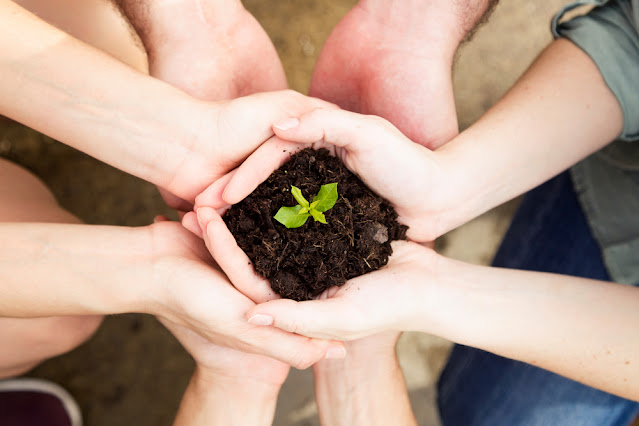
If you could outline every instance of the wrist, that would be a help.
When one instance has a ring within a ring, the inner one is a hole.
[[[457,343],[474,346],[477,341],[481,341],[485,333],[482,327],[486,324],[481,321],[493,313],[500,298],[496,293],[490,294],[490,275],[485,272],[495,269],[471,264],[448,258],[434,253],[434,258],[429,261],[430,284],[421,286],[415,298],[423,302],[420,310],[416,314],[411,323],[418,326],[411,330],[438,336]]]
[[[214,375],[210,375],[205,371],[196,366],[195,370],[181,403],[174,425],[178,426],[187,425],[224,425],[231,424],[270,425],[273,419],[277,400],[277,393],[265,392],[261,389],[248,386],[242,386],[237,383],[227,383]]]
[[[195,388],[198,393],[205,396],[208,407],[217,407],[215,416],[222,421],[212,423],[219,424],[236,424],[271,425],[274,415],[280,387],[252,381],[240,381],[223,377],[210,372],[197,366],[192,379]]]
[[[231,376],[226,376],[214,370],[210,369],[198,364],[195,369],[193,377],[197,384],[203,388],[208,390],[215,389],[222,391],[230,396],[241,396],[244,404],[248,403],[247,399],[249,399],[259,406],[264,406],[275,402],[282,385],[244,378],[239,378],[235,375]]]
[[[228,25],[236,14],[245,9],[240,0],[156,0],[148,2],[144,21],[134,26],[140,37],[150,58],[150,62],[159,52],[174,51],[185,46],[196,47],[198,39],[204,43],[210,43],[209,35],[217,26]],[[135,22],[135,18],[130,21]]]
[[[468,131],[464,131],[449,142],[436,149],[433,155],[439,171],[438,182],[444,183],[433,187],[433,195],[430,199],[437,200],[441,207],[436,222],[437,236],[442,235],[472,220],[496,205],[493,200],[495,194],[500,192],[494,185],[494,179],[491,170],[486,170],[482,165],[482,156],[468,156],[463,145],[474,142],[468,135]],[[499,169],[493,171],[499,174]],[[506,179],[502,183],[507,184]]]
[[[444,1],[400,0],[360,0],[356,6],[366,11],[371,18],[377,21],[380,27],[389,29],[391,34],[401,40],[411,40],[415,49],[421,53],[426,52],[429,56],[434,57],[451,68],[456,50],[467,33],[462,30],[454,2]],[[410,8],[410,14],[391,13],[399,8]],[[406,22],[406,16],[411,16],[411,22]]]
[[[403,374],[395,353],[390,356],[372,356],[357,358],[362,363],[354,366],[356,359],[346,368],[340,368],[340,364],[345,367],[348,361],[338,360],[328,362],[324,361],[314,365],[315,391],[321,425],[345,425],[364,424],[368,425],[387,424],[416,424],[410,406]]]

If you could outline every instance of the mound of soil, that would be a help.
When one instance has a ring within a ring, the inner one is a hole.
[[[326,149],[315,151],[309,148],[291,156],[290,161],[277,170],[248,197],[228,210],[224,216],[224,220],[240,246],[252,261],[257,272],[269,280],[273,289],[283,297],[299,301],[311,299],[329,287],[342,285],[349,279],[378,269],[387,264],[388,259],[392,252],[390,241],[405,239],[407,227],[397,222],[397,215],[392,205],[369,189],[335,157],[330,156]],[[339,196],[334,207],[324,213],[328,224],[317,223],[310,217],[302,227],[288,229],[273,218],[280,207],[297,205],[291,191],[292,185],[300,188],[305,198],[311,201],[322,185],[336,182]]]

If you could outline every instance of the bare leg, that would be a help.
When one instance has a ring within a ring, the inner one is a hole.
[[[57,317],[26,319],[0,318],[0,378],[18,375],[27,371],[45,359],[65,353],[88,339],[98,329],[103,317],[93,316],[76,316],[74,317]],[[20,167],[6,160],[0,159],[0,222],[40,222],[79,223],[79,220],[59,206],[50,191],[34,176]]]

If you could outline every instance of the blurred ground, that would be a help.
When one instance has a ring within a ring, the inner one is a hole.
[[[108,318],[98,333],[91,341],[71,353],[45,363],[29,375],[47,378],[66,386],[81,404],[88,426],[119,425],[155,426],[170,424],[192,369],[191,359],[164,329],[151,317],[139,315],[124,315]],[[35,132],[13,123],[0,123],[0,155],[14,160],[30,169],[47,181],[62,204],[88,223],[132,226],[148,224],[156,214],[169,213],[153,186],[111,168]],[[510,0],[502,2],[487,25],[461,51],[455,65],[455,84],[460,126],[467,127],[499,98],[550,40],[549,23],[552,13],[564,2],[559,0]],[[280,0],[276,2],[245,0],[245,4],[262,23],[272,38],[282,58],[292,88],[306,93],[315,60],[331,29],[356,1],[350,0]],[[433,385],[449,351],[450,343],[429,336],[407,333],[400,343],[399,351],[415,409],[421,425],[437,425],[437,417],[433,404]],[[444,236],[437,246],[445,255],[476,263],[489,263],[517,202],[511,202]],[[313,399],[312,378],[309,372],[294,371],[283,388],[275,425],[318,425]]]

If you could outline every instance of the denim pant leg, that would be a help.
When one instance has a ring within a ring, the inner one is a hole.
[[[629,425],[639,411],[639,404],[594,389],[539,368],[462,345],[455,346],[438,383],[438,404],[443,426],[539,426],[543,425],[554,426],[606,426]],[[565,172],[527,194],[518,210],[493,262],[493,266],[558,273],[604,280],[609,280],[597,243],[593,238],[575,194],[569,173]]]

